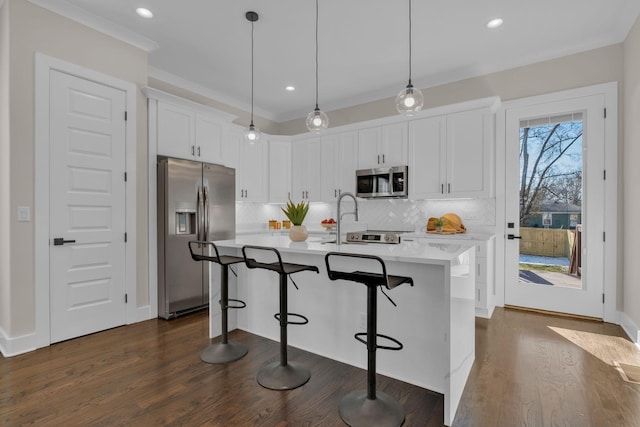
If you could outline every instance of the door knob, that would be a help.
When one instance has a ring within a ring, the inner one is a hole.
[[[519,239],[523,238],[520,236],[516,236],[512,234],[508,234],[507,237],[510,240]]]
[[[77,241],[75,240],[64,240],[64,238],[54,238],[54,245],[57,246],[63,245],[66,243],[74,243]]]

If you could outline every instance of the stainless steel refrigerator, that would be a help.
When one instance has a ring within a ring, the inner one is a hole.
[[[209,281],[210,263],[192,261],[187,243],[191,240],[221,240],[235,238],[235,169],[217,165],[159,156],[157,164],[158,242],[158,313],[161,318],[170,319],[185,313],[208,307],[209,297]]]

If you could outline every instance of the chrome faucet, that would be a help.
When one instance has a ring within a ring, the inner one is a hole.
[[[341,242],[341,228],[342,216],[346,214],[352,214],[355,216],[355,220],[358,221],[358,203],[356,197],[352,193],[348,192],[343,192],[345,193],[341,193],[337,201],[337,213],[336,236],[336,245],[340,246]],[[355,207],[354,211],[350,212],[341,213],[341,205],[342,199],[347,196],[351,197],[354,201]]]

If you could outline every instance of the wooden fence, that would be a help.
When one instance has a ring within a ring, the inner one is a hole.
[[[560,229],[530,228],[520,227],[520,235],[522,238],[520,241],[520,254],[556,257],[565,257],[570,258],[574,237],[574,230]]]

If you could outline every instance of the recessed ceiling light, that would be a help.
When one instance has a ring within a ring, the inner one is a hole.
[[[499,18],[496,18],[491,20],[486,24],[487,28],[492,29],[499,27],[503,24],[503,19]]]
[[[295,87],[291,85],[289,85],[285,87],[285,90],[290,92],[295,91]]]
[[[153,17],[153,13],[148,9],[140,7],[136,9],[136,13],[141,17],[149,19]]]

